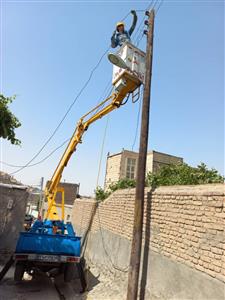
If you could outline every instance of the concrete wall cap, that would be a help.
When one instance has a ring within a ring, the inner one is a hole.
[[[28,186],[23,186],[10,184],[0,183],[0,187],[7,188],[15,189],[26,190],[28,189]]]
[[[173,194],[180,195],[209,195],[207,196],[216,195],[221,196],[225,195],[225,184],[205,184],[203,185],[186,185],[178,186],[180,185],[174,186],[163,186],[159,187],[152,192],[155,194],[165,194],[170,195],[168,194],[175,195]]]
[[[157,188],[153,191],[151,187],[146,187],[145,189],[145,193],[151,192],[151,190],[153,194],[157,194],[178,195],[209,195],[207,196],[216,195],[221,196],[225,195],[225,184],[221,183],[217,183],[219,184],[214,184],[192,185],[183,185],[165,186],[161,186]],[[121,195],[126,194],[133,195],[135,192],[135,188],[126,188],[128,189],[123,189],[117,190],[110,195],[106,200],[110,199],[112,195]]]
[[[74,204],[77,202],[88,203],[96,203],[97,202],[96,199],[91,199],[81,198],[79,199],[75,199]]]

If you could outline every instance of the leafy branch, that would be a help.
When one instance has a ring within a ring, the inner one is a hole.
[[[17,118],[10,110],[8,106],[12,103],[16,96],[8,97],[3,96],[5,95],[0,94],[0,136],[1,138],[9,140],[12,144],[18,145],[22,144],[20,140],[16,138],[15,133],[15,129],[21,126],[21,124]]]

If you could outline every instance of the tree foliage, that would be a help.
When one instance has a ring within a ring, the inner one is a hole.
[[[131,179],[123,178],[125,179],[120,179],[120,180],[114,183],[113,183],[109,186],[109,190],[105,190],[100,187],[97,187],[95,191],[95,197],[97,201],[102,201],[108,197],[111,193],[119,189],[121,189],[132,188],[136,186],[136,181]]]
[[[153,174],[149,172],[146,177],[146,186],[150,187],[155,188],[159,186],[182,185],[194,185],[212,183],[224,183],[224,177],[219,174],[217,170],[213,169],[208,169],[206,165],[202,163],[196,167],[192,167],[184,163],[179,164],[173,164],[161,167],[158,172]],[[95,194],[96,200],[101,201],[105,199],[113,192],[119,189],[132,188],[136,186],[136,181],[125,178],[110,185],[108,190],[105,190],[99,187],[95,190]]]
[[[106,191],[102,188],[99,186],[98,186],[94,192],[95,192],[95,199],[98,201],[102,201],[106,199],[111,193],[110,191]]]
[[[16,138],[15,133],[15,129],[21,126],[21,124],[14,114],[10,111],[9,106],[15,98],[15,96],[9,97],[5,97],[4,95],[0,94],[0,137],[1,137],[8,140],[13,144],[18,145],[22,142]]]
[[[202,163],[196,167],[192,167],[184,163],[179,164],[173,164],[161,167],[157,173],[153,174],[149,172],[146,179],[146,185],[154,188],[158,186],[181,185],[194,185],[212,183],[223,183],[224,179],[218,172],[217,170],[213,169],[208,169],[206,165]]]
[[[119,189],[121,189],[132,188],[136,186],[136,181],[132,179],[124,178],[122,179],[121,179],[115,183],[110,184],[109,189],[113,192]]]

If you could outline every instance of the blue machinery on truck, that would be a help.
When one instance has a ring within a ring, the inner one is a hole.
[[[79,267],[81,277],[82,273],[80,264],[81,244],[81,238],[77,236],[71,223],[64,223],[64,190],[58,187],[64,169],[67,165],[70,158],[76,149],[78,144],[82,142],[82,137],[85,132],[92,123],[118,108],[123,104],[123,100],[132,93],[133,102],[139,97],[141,84],[144,82],[145,66],[145,53],[131,44],[127,42],[119,50],[116,55],[112,53],[108,55],[109,60],[114,64],[113,69],[113,78],[112,82],[114,89],[110,96],[85,115],[81,117],[65,151],[62,156],[60,161],[51,179],[45,189],[45,196],[48,202],[48,208],[45,216],[44,221],[37,220],[28,232],[21,232],[17,243],[15,252],[1,272],[0,279],[1,280],[9,268],[14,262],[16,263],[14,277],[16,281],[21,281],[25,271],[31,274],[37,269],[54,274],[53,270],[57,270],[57,273],[64,273],[64,280],[69,282],[72,278],[74,263]],[[62,193],[62,201],[60,205],[56,203],[55,198],[57,193]],[[61,207],[61,218],[58,213],[58,207]]]

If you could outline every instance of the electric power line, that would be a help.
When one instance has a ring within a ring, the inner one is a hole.
[[[11,164],[1,161],[0,163],[1,163],[10,167],[23,168],[26,166],[27,167],[32,167],[37,165],[40,164],[46,160],[51,156],[59,149],[65,145],[70,139],[71,138],[67,139],[64,142],[58,146],[53,150],[45,157],[39,161],[33,164],[27,165],[29,166],[23,165],[17,165]]]
[[[137,43],[139,44],[140,40],[139,42],[140,37],[143,33],[143,32],[145,25],[146,24],[143,24],[145,17],[146,17],[144,13],[144,15],[143,18],[142,18],[140,23],[134,35],[135,44],[137,45]],[[151,0],[150,4],[147,6],[145,10],[140,10],[143,11],[149,11],[150,9],[152,5],[153,7],[154,1],[155,0]],[[136,39],[135,41],[135,37],[136,35]],[[141,38],[142,40],[143,35]]]
[[[1,163],[10,167],[21,168],[28,167],[32,167],[42,163],[48,159],[50,157],[59,149],[65,145],[70,139],[71,138],[67,138],[63,143],[58,146],[53,150],[46,156],[44,158],[37,162],[33,164],[29,164],[28,166],[24,165],[17,165],[11,164],[1,161],[0,162]],[[113,90],[108,91],[109,89],[109,85],[111,81],[111,78],[110,80],[106,86],[100,98],[101,100],[104,94],[105,96],[106,90],[108,95],[112,93],[110,92]],[[100,103],[102,100],[99,102]]]
[[[31,162],[35,160],[37,156],[38,156],[51,140],[56,133],[63,122],[78,99],[87,86],[91,79],[93,75],[93,74],[100,64],[103,58],[109,50],[111,47],[109,46],[104,52],[100,58],[98,62],[95,67],[94,67],[90,73],[89,77],[79,92],[74,100],[71,104],[61,120],[53,132],[44,144],[36,154],[22,167],[15,171],[9,174],[11,175],[15,174],[21,171],[25,168],[29,166]],[[130,12],[125,15],[122,20],[125,20],[128,16],[130,13]]]
[[[159,0],[155,0],[153,6],[152,4],[152,9],[155,9],[156,5],[158,1]]]
[[[157,9],[156,10],[156,14],[155,12],[156,16],[158,12],[162,5],[164,1],[165,0],[161,0],[160,4],[159,4]]]
[[[61,125],[80,96],[87,86],[91,79],[96,69],[97,69],[106,53],[109,51],[110,47],[108,47],[104,52],[96,65],[92,70],[90,73],[89,77],[79,92],[74,100],[69,107],[61,120],[51,135],[40,149],[32,158],[29,162],[22,166],[19,166],[3,162],[1,162],[1,163],[11,167],[18,167],[19,169],[9,174],[11,175],[15,174],[21,171],[25,168],[27,167],[31,167],[39,164],[43,162],[50,157],[53,153],[64,145],[69,139],[65,140],[61,145],[56,148],[48,155],[38,162],[33,164],[31,164],[43,150],[51,140],[58,130]],[[144,16],[137,29],[135,34],[137,34],[136,44],[138,46],[143,37],[143,26],[141,28],[142,23],[144,20],[145,16]],[[151,5],[153,5],[153,9],[156,6],[157,0],[154,4],[154,0],[152,0],[146,10],[150,9]],[[159,10],[164,0],[161,0],[156,12]],[[126,19],[130,13],[130,12],[122,19],[122,21]],[[136,10],[139,11],[146,11],[144,10]],[[111,89],[110,94],[112,90],[113,89]],[[141,32],[142,34],[140,37]],[[141,29],[140,31],[138,30]]]
[[[137,120],[135,133],[134,140],[132,146],[132,152],[134,148],[134,145],[135,147],[138,132],[139,122],[140,118],[141,106],[142,103],[139,99],[139,107],[138,109]],[[142,90],[142,95],[143,93],[143,88]]]
[[[145,13],[135,33],[134,36],[138,33],[141,27],[142,24],[143,26],[143,22],[145,18]],[[150,4],[149,4],[145,10],[138,10],[136,11],[140,11],[144,12],[150,9],[151,6],[154,2],[154,0],[151,0]]]
[[[106,137],[108,127],[109,123],[110,115],[108,115],[107,118],[104,132],[103,137],[103,139],[101,149],[99,162],[98,171],[96,185],[96,189],[99,185],[99,180],[101,171],[102,161],[104,148]]]
[[[79,92],[74,100],[69,107],[61,120],[51,135],[40,149],[29,161],[28,163],[27,163],[22,167],[15,171],[9,174],[11,175],[15,174],[19,172],[28,166],[31,162],[35,160],[35,159],[42,151],[47,145],[56,133],[63,122],[69,113],[73,106],[75,104],[79,97],[85,89],[90,81],[93,75],[93,74],[100,64],[103,58],[109,50],[110,48],[109,46],[104,52],[96,65],[92,70],[87,81],[85,83]]]

